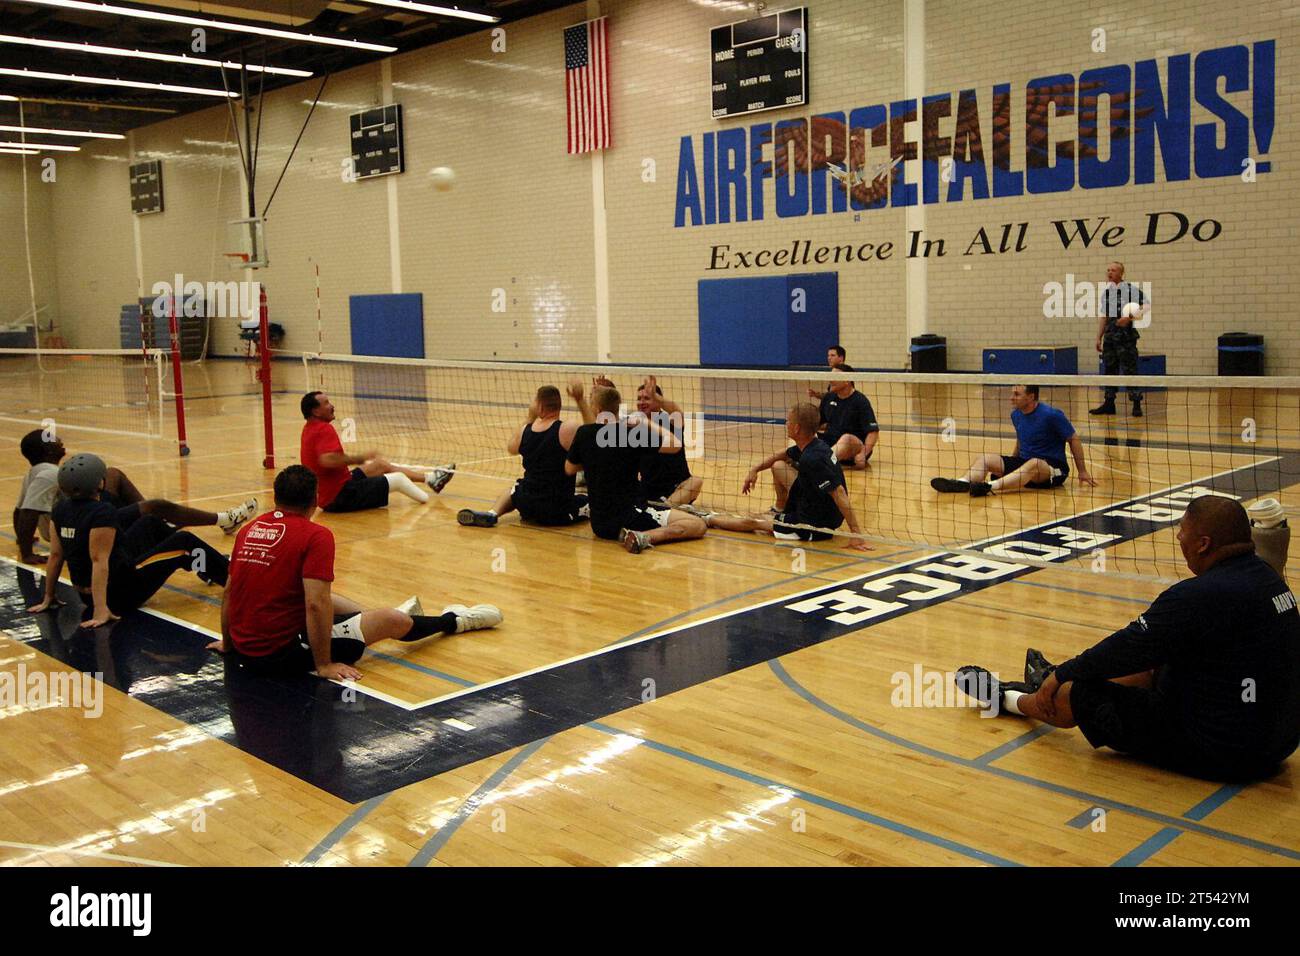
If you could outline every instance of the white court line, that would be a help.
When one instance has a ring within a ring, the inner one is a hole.
[[[174,863],[113,853],[63,848],[60,847],[0,840],[0,847],[29,850],[29,851],[80,856],[139,864],[153,867],[184,868],[185,864]]]

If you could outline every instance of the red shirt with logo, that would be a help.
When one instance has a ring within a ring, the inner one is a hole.
[[[332,502],[352,474],[346,465],[327,467],[320,464],[320,456],[331,453],[343,454],[344,450],[338,435],[331,422],[313,418],[305,423],[301,434],[300,461],[318,477],[318,506],[323,509]]]
[[[227,621],[230,638],[236,650],[248,656],[261,657],[279,650],[306,630],[306,605],[303,578],[332,582],[335,542],[331,530],[300,515],[275,509],[258,517],[239,530],[231,556],[226,600],[228,604]]]

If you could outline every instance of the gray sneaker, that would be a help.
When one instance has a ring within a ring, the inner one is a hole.
[[[654,547],[647,532],[635,531],[623,528],[620,532],[620,538],[624,549],[633,554],[638,554]]]
[[[440,493],[453,477],[456,465],[454,463],[444,467],[436,467],[426,478],[426,482],[431,489],[436,493]]]

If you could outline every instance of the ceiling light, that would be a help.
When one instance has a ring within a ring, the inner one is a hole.
[[[89,54],[127,57],[196,66],[219,68],[240,69],[241,63],[194,57],[181,54],[161,53],[90,44],[0,34],[0,43],[7,43],[71,51]],[[312,77],[311,71],[288,68],[248,64],[247,69],[252,72],[264,72],[268,74],[302,77]]]
[[[131,88],[185,93],[221,97],[237,98],[238,93],[215,89],[116,79],[114,78],[79,76],[75,74],[66,74],[6,68],[0,68],[0,75],[67,81],[95,85],[117,86]]]
[[[10,142],[0,141],[0,148],[59,151],[80,151],[80,147],[74,146],[47,144],[19,142]]]
[[[121,134],[61,129],[0,125],[0,132],[34,133],[48,135],[108,139],[122,140],[126,137]]]
[[[407,0],[362,0],[362,2],[413,12],[429,13],[487,23],[495,23],[500,22],[500,18],[489,15],[464,11],[455,8]]]
[[[34,149],[0,148],[0,154],[7,154],[30,155],[38,154],[40,150]]]
[[[83,0],[16,0],[16,2],[137,18],[162,22],[177,23],[220,30],[281,38],[303,42],[345,47],[389,53],[398,51],[396,46],[319,35],[231,21],[175,14]]]

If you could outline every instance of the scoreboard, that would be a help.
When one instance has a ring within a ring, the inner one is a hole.
[[[401,105],[389,105],[353,114],[350,118],[352,173],[356,180],[403,172],[404,164]]]
[[[138,215],[161,213],[163,209],[162,174],[160,159],[130,164],[129,170],[132,211]]]
[[[784,107],[806,104],[808,96],[807,56],[808,47],[807,8],[799,7],[713,28],[711,35],[712,117],[719,118]]]

